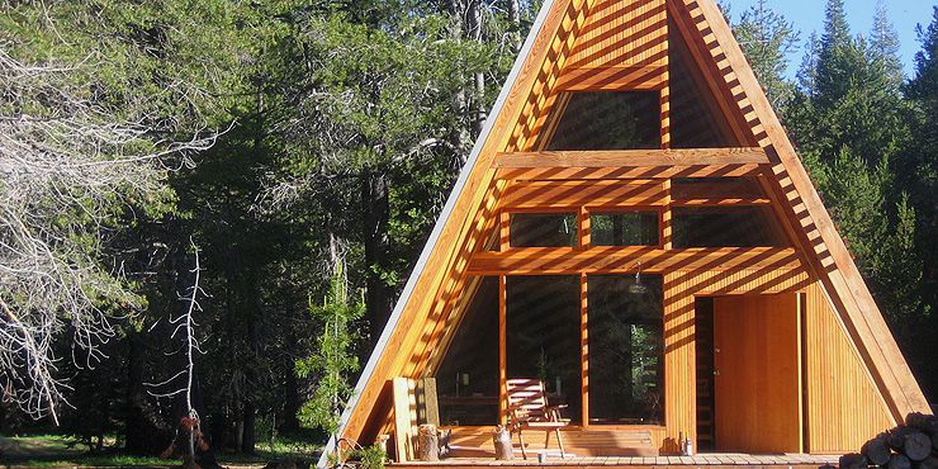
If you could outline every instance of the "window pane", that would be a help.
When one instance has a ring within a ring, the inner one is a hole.
[[[498,327],[498,279],[492,276],[481,279],[477,290],[464,292],[474,296],[458,327],[436,375],[441,423],[445,425],[494,425],[498,423],[499,374],[498,369],[499,356]]]
[[[640,285],[636,286],[635,277],[630,275],[597,275],[588,277],[589,307],[588,313],[589,343],[589,410],[591,423],[626,424],[660,424],[664,422],[663,383],[663,330],[662,281],[660,276],[642,275]]]
[[[564,417],[580,422],[581,410],[580,310],[579,296],[580,286],[578,277],[564,276],[539,277],[507,277],[507,378],[535,378],[546,382],[550,405],[568,404],[569,408],[563,411]]]
[[[576,92],[570,94],[568,103],[560,111],[564,113],[560,118],[547,146],[547,150],[604,150],[660,148],[660,111],[659,94],[655,92]]]
[[[564,213],[558,214],[537,214],[517,213],[511,215],[510,234],[510,247],[560,247],[577,245],[577,214]]]
[[[674,246],[678,248],[703,247],[783,247],[788,245],[786,238],[776,220],[773,212],[767,207],[736,207],[732,208],[682,208],[674,210]]]
[[[654,212],[629,212],[625,213],[594,213],[590,215],[591,244],[598,246],[654,246],[659,244],[659,225],[658,214]]]

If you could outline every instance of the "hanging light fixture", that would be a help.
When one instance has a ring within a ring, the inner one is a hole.
[[[636,262],[638,269],[633,284],[628,287],[629,293],[635,295],[641,295],[647,293],[648,289],[646,285],[643,284],[640,276],[641,274],[641,261]]]

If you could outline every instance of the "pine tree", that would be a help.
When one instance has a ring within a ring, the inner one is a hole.
[[[900,55],[900,46],[898,33],[888,16],[887,3],[883,0],[878,0],[875,11],[873,25],[870,36],[870,50],[874,64],[888,77],[888,85],[897,93],[905,78]]]
[[[799,35],[793,24],[782,15],[772,10],[768,5],[767,0],[760,0],[754,6],[742,13],[738,22],[734,24],[733,31],[763,88],[776,109],[781,113],[792,97],[793,85],[784,77],[789,65],[788,56],[796,47]]]

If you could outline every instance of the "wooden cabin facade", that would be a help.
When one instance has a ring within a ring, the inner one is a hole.
[[[367,444],[396,430],[392,378],[435,378],[440,423],[453,429],[453,440],[462,445],[491,446],[491,428],[506,419],[505,381],[511,377],[543,379],[553,402],[567,404],[566,451],[580,455],[627,456],[631,434],[648,434],[660,454],[675,454],[684,435],[701,451],[834,454],[857,450],[865,439],[898,423],[910,411],[928,411],[927,403],[795,151],[713,0],[547,0],[365,371],[342,421],[341,435]]]

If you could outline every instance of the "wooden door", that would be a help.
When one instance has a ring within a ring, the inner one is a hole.
[[[764,452],[801,452],[803,447],[801,383],[799,300],[797,294],[718,297],[714,303],[714,336],[716,448],[721,451]]]

